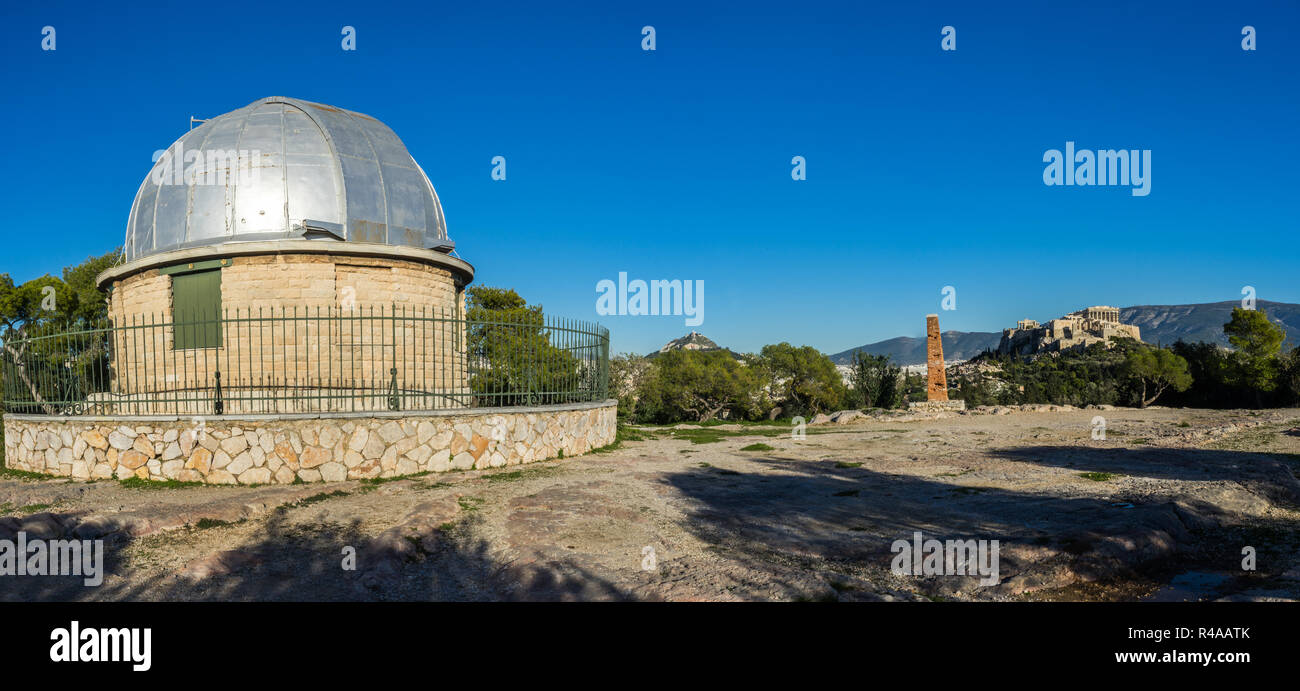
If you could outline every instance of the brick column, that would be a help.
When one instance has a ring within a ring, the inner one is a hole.
[[[927,370],[928,376],[927,401],[944,401],[948,400],[942,345],[937,313],[926,316],[927,324]]]

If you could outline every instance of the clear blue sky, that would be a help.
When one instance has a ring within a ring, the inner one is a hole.
[[[189,116],[211,117],[273,94],[323,102],[374,115],[394,128],[435,183],[460,255],[477,266],[480,283],[513,287],[554,314],[597,320],[612,328],[615,351],[644,352],[690,330],[680,317],[597,317],[595,283],[626,270],[631,277],[703,280],[706,318],[697,330],[737,350],[785,340],[833,352],[889,337],[924,333],[924,314],[938,311],[943,285],[957,287],[958,310],[940,313],[944,330],[997,330],[1023,317],[1046,319],[1091,304],[1162,304],[1240,299],[1242,285],[1256,286],[1260,299],[1300,302],[1300,167],[1300,3],[1285,1],[1131,3],[1127,2],[561,3],[325,2],[311,3],[6,3],[0,21],[6,163],[0,170],[6,236],[0,270],[24,281],[120,245],[133,194],[150,167],[150,156],[187,131]],[[1152,149],[1152,193],[1136,198],[1125,187],[1047,187],[1042,182],[1044,152],[1070,141],[1085,149]],[[357,52],[341,51],[342,26],[357,27]],[[940,51],[942,26],[957,28],[957,51]],[[490,159],[507,157],[507,181],[490,180]],[[1242,26],[1257,28],[1258,51],[1241,50]],[[790,159],[806,156],[808,180],[792,181]],[[44,25],[56,27],[57,51],[39,49]],[[656,27],[657,51],[641,51],[643,25]]]

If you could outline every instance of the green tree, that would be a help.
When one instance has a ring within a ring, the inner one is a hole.
[[[0,336],[7,340],[25,337],[44,327],[65,327],[69,320],[69,315],[65,308],[73,301],[67,285],[60,279],[47,275],[17,285],[8,274],[0,274]]]
[[[760,408],[762,379],[758,372],[738,361],[725,351],[672,350],[664,353],[654,359],[652,369],[642,386],[641,400],[652,420],[660,422],[673,422],[687,419],[701,422],[710,421],[726,410],[743,418],[758,414]]]
[[[845,389],[839,373],[831,360],[811,346],[794,347],[788,343],[783,342],[779,344],[763,346],[758,361],[767,374],[773,395],[782,407],[784,413],[797,414],[804,412],[818,413],[832,410],[839,406],[844,397]]]
[[[928,400],[928,381],[926,375],[914,375],[909,371],[905,371],[903,377],[901,395],[903,404]]]
[[[1034,355],[1014,355],[985,352],[971,361],[979,366],[966,377],[956,376],[958,390],[954,395],[968,401],[968,405],[979,405],[975,401],[1005,405],[1048,403],[1062,405],[1118,404],[1122,401],[1136,397],[1137,382],[1121,372],[1127,351],[1149,347],[1131,339],[1116,339],[1111,347],[1097,343],[1084,348]]]
[[[966,401],[968,407],[988,405],[997,401],[987,380],[978,375],[972,378],[963,375],[958,377],[955,398]]]
[[[40,328],[65,328],[95,324],[107,316],[107,296],[95,283],[96,275],[120,262],[121,248],[97,257],[89,257],[80,264],[62,269],[62,279],[47,274],[18,285],[8,274],[0,274],[0,338],[6,339],[25,336]]]
[[[107,295],[96,285],[96,277],[104,271],[120,263],[122,259],[122,252],[119,248],[98,257],[89,257],[80,264],[63,269],[62,277],[67,289],[69,301],[61,310],[72,323],[93,324],[107,317]]]
[[[102,326],[107,313],[106,294],[95,285],[95,276],[120,261],[120,248],[98,257],[88,257],[83,263],[62,270],[63,279],[47,275],[17,285],[8,274],[0,274],[0,340],[3,344],[3,365],[0,369],[0,391],[4,391],[4,398],[31,401],[42,412],[52,414],[58,411],[46,401],[69,398],[69,391],[76,391],[76,383],[87,378],[91,369],[107,370],[107,345],[105,340],[88,335],[75,339],[50,339],[34,342],[26,339],[44,333]],[[51,371],[66,372],[67,376],[56,378],[41,378],[32,374],[39,366]]]
[[[1245,407],[1253,404],[1254,396],[1249,390],[1236,384],[1232,376],[1232,353],[1225,348],[1213,343],[1179,341],[1170,346],[1171,351],[1187,360],[1189,372],[1193,379],[1192,385],[1186,392],[1166,393],[1166,403],[1170,405],[1181,405],[1191,407],[1227,408]]]
[[[1289,353],[1281,358],[1281,374],[1279,378],[1279,387],[1283,389],[1283,405],[1295,405],[1300,402],[1300,348],[1292,348]]]
[[[541,305],[530,305],[513,290],[486,286],[473,286],[466,291],[467,351],[471,391],[480,405],[501,406],[566,402],[571,398],[580,398],[584,389],[589,390],[598,385],[599,372],[596,367],[585,364],[567,349],[558,347],[552,342],[555,323],[547,321]]]
[[[483,285],[475,285],[466,289],[466,308],[468,318],[477,321],[486,319],[492,316],[517,315],[530,315],[538,318],[544,313],[541,305],[529,306],[526,300],[514,290]]]
[[[851,364],[850,383],[857,399],[857,404],[865,408],[877,407],[882,408],[893,408],[898,406],[901,393],[900,380],[901,368],[893,365],[889,355],[871,355],[857,350],[853,355]]]
[[[653,361],[647,358],[629,354],[620,354],[610,358],[609,385],[611,395],[618,399],[618,417],[633,420],[640,420],[641,399],[645,385],[653,370]]]
[[[1125,359],[1124,372],[1139,382],[1140,389],[1137,397],[1140,407],[1145,408],[1156,400],[1166,389],[1171,387],[1178,391],[1184,391],[1191,385],[1192,379],[1188,371],[1187,361],[1169,350],[1161,348],[1146,349],[1129,351]]]
[[[1235,383],[1253,390],[1256,407],[1262,407],[1262,395],[1275,389],[1279,372],[1279,352],[1286,335],[1284,330],[1270,321],[1262,310],[1248,310],[1234,307],[1230,322],[1224,325],[1223,329],[1235,351],[1232,357],[1231,378]]]

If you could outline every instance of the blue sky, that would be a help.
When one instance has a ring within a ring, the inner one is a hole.
[[[7,234],[0,270],[25,281],[120,245],[133,194],[150,167],[150,156],[187,131],[189,116],[211,117],[270,95],[292,96],[368,113],[392,126],[431,178],[444,203],[450,235],[484,284],[512,287],[550,312],[609,325],[615,351],[645,352],[693,328],[738,351],[786,340],[834,352],[892,336],[923,334],[926,313],[939,312],[942,287],[957,288],[957,310],[940,312],[942,329],[994,331],[1025,317],[1045,319],[1092,304],[1130,305],[1234,300],[1251,284],[1260,299],[1299,302],[1300,6],[1296,2],[1172,3],[1079,2],[755,3],[347,3],[323,1],[312,5],[152,3],[7,3],[0,23],[6,164],[0,170]],[[1043,154],[1070,141],[1086,149],[1151,149],[1151,194],[1135,198],[1126,187],[1050,187],[1043,184]],[[633,277],[704,281],[705,322],[688,328],[682,316],[597,316],[595,284],[622,271]],[[342,26],[357,28],[357,52],[341,51]],[[944,25],[957,28],[957,51],[939,50]],[[42,26],[56,27],[57,51],[40,50]],[[1256,27],[1258,51],[1240,49],[1244,25]],[[490,160],[506,156],[507,180],[492,181]],[[807,180],[791,180],[791,157],[807,159]],[[656,51],[640,49],[645,24],[656,27]]]

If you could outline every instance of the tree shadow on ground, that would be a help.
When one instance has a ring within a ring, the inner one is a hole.
[[[153,574],[141,578],[138,572],[151,570],[149,537],[138,541],[119,532],[104,536],[103,559],[107,576],[101,586],[87,587],[80,576],[43,576],[3,577],[0,601],[150,600],[159,601],[422,601],[630,599],[626,593],[569,558],[534,560],[523,564],[503,563],[490,552],[488,543],[474,536],[474,518],[402,536],[363,534],[359,519],[349,524],[292,525],[283,511],[273,512],[265,521],[262,535],[223,552],[209,553],[189,561],[184,569],[155,568]],[[54,523],[74,528],[76,515],[49,514]],[[345,548],[355,548],[355,570],[344,569]],[[75,537],[57,532],[41,536],[48,539]],[[202,530],[222,530],[221,525]]]
[[[661,480],[683,498],[684,527],[722,559],[663,564],[667,577],[694,581],[698,592],[728,593],[743,599],[843,599],[847,588],[867,598],[903,591],[963,592],[971,598],[976,577],[922,583],[890,574],[894,540],[910,540],[915,531],[936,539],[998,539],[1002,545],[1000,574],[1009,591],[1022,587],[1053,587],[1079,579],[1106,582],[1124,578],[1127,568],[1209,546],[1239,559],[1240,539],[1211,533],[1234,518],[1210,483],[1181,497],[1151,495],[1104,498],[1083,495],[1066,482],[1057,491],[983,487],[998,478],[917,477],[828,462],[763,457],[752,459],[764,472],[745,472],[709,466],[670,473]],[[544,548],[506,558],[482,537],[477,513],[462,514],[456,522],[401,533],[365,534],[359,520],[344,523],[291,521],[288,508],[258,520],[259,534],[220,554],[199,552],[180,570],[164,557],[154,566],[152,537],[133,538],[120,525],[105,535],[104,557],[109,575],[100,587],[85,587],[80,577],[0,577],[0,600],[416,601],[421,600],[626,600],[634,596],[575,556]],[[1178,480],[1237,482],[1259,496],[1288,496],[1291,491],[1272,454],[1222,451],[1039,446],[993,450],[993,454],[1009,460],[1078,470]],[[77,529],[79,513],[48,513],[44,538],[70,537]],[[1254,521],[1260,530],[1294,536],[1295,525],[1282,519]],[[343,569],[344,547],[356,547],[356,570]],[[167,531],[166,543],[184,543],[184,533]],[[1269,569],[1271,555],[1261,549],[1260,568]],[[183,531],[227,530],[221,525]],[[14,539],[1,524],[0,539]]]
[[[835,463],[770,457],[750,459],[767,467],[769,473],[749,473],[701,467],[668,476],[664,481],[688,499],[688,526],[697,537],[766,578],[792,598],[825,598],[827,586],[841,591],[836,581],[859,579],[856,587],[868,587],[863,581],[890,588],[912,589],[919,582],[890,575],[894,540],[911,540],[917,530],[927,539],[1000,540],[1002,593],[1014,593],[1027,588],[1062,586],[1078,580],[1103,582],[1123,578],[1134,566],[1197,549],[1197,533],[1215,525],[1215,507],[1194,502],[1181,503],[1165,498],[1118,501],[1097,497],[992,488],[957,477],[942,479],[885,473],[859,467],[837,467]],[[955,578],[919,585],[925,592],[973,592],[974,578]],[[1293,530],[1287,521],[1277,521],[1275,528]]]
[[[1101,472],[1156,479],[1198,482],[1236,482],[1276,503],[1292,506],[1300,505],[1300,483],[1285,454],[1277,454],[1192,448],[1106,448],[1044,445],[1001,449],[990,452],[995,456],[1009,460],[1044,466],[1066,468],[1083,472]]]

